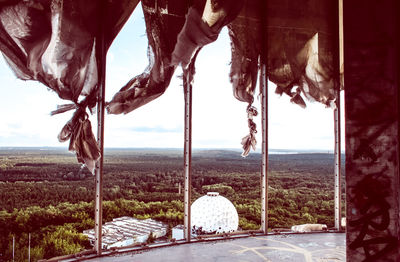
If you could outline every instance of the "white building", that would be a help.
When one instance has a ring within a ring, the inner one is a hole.
[[[233,204],[226,197],[220,196],[218,192],[208,192],[207,195],[201,197],[194,201],[191,207],[191,218],[192,232],[193,234],[210,233],[227,233],[236,231],[238,227],[239,220],[237,211]]]
[[[168,225],[161,222],[150,219],[141,220],[131,217],[123,216],[125,217],[116,218],[110,222],[106,222],[102,227],[102,245],[103,249],[106,249],[114,247],[121,247],[131,245],[137,243],[141,243],[146,242],[151,232],[155,239],[167,235]],[[94,245],[95,241],[95,236],[94,229],[92,229],[83,231],[83,234],[87,235],[92,245]]]
[[[184,225],[178,225],[172,228],[172,238],[176,240],[181,240],[185,239],[184,234]]]

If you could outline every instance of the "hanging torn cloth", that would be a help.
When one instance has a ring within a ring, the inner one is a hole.
[[[184,26],[178,36],[177,43],[172,54],[172,64],[177,65],[181,64],[183,68],[186,68],[194,56],[195,52],[204,46],[217,40],[219,34],[224,26],[231,22],[237,16],[243,5],[244,1],[234,1],[236,2],[226,1],[208,0],[204,3],[199,2],[189,9]]]
[[[259,63],[262,48],[266,49],[267,73],[268,79],[277,85],[276,93],[281,95],[284,93],[291,97],[290,101],[304,108],[306,107],[306,101],[317,101],[329,106],[334,106],[335,98],[335,88],[339,87],[339,73],[338,49],[334,46],[338,45],[337,31],[338,19],[337,13],[335,13],[337,1],[333,0],[303,0],[291,1],[267,0],[263,6],[260,0],[247,0],[240,14],[228,27],[232,45],[232,62],[230,76],[233,87],[234,96],[241,101],[247,102],[251,107],[257,82]],[[254,133],[254,126],[249,124],[249,135],[243,139],[244,155],[249,151],[251,144],[249,139]],[[264,34],[267,43],[262,43]],[[253,117],[249,115],[249,122]]]
[[[337,84],[337,75],[339,63],[336,45],[338,45],[337,30],[337,18],[334,11],[337,0],[306,0],[290,1],[268,0],[264,8],[259,0],[248,0],[238,17],[228,26],[232,44],[232,63],[230,76],[233,86],[235,97],[242,101],[251,102],[257,82],[258,59],[262,49],[262,33],[266,34],[267,48],[268,78],[277,85],[276,93],[281,94],[285,93],[291,97],[293,102],[305,107],[305,102],[302,96],[307,100],[320,102],[328,106],[332,106],[335,99],[334,89]],[[263,14],[265,18],[265,29],[261,26]]]
[[[268,43],[268,78],[278,85],[276,92],[288,94],[293,102],[305,106],[305,99],[318,101],[330,106],[335,99],[333,89],[336,84],[333,37],[336,18],[332,16],[335,1],[331,0],[267,1],[267,9],[264,13],[259,0],[234,1],[222,0],[198,0],[192,1],[176,0],[167,1],[143,0],[142,4],[145,16],[149,46],[150,65],[145,72],[135,77],[115,95],[108,107],[109,113],[127,113],[149,102],[162,94],[168,86],[177,64],[186,66],[201,47],[215,40],[223,26],[234,20],[229,27],[232,40],[232,62],[231,77],[235,97],[252,105],[257,78],[258,60],[261,48],[261,33],[266,32]],[[56,113],[72,109],[81,111],[72,121],[78,121],[87,127],[86,109],[96,106],[98,93],[99,61],[96,37],[103,33],[105,37],[105,48],[107,49],[137,4],[138,0],[105,1],[106,17],[101,14],[100,1],[66,0],[19,1],[5,1],[0,4],[0,48],[10,66],[19,78],[26,80],[38,80],[56,92],[62,98],[73,102],[73,106],[62,106]],[[81,159],[97,158],[96,154],[86,148],[96,145],[90,142],[83,146],[69,146],[74,150],[83,150]],[[81,139],[91,139],[88,128],[78,128],[72,123],[66,125],[74,132],[83,132],[82,135],[69,136]],[[267,29],[261,27],[261,17],[267,12]],[[100,24],[105,24],[101,32]],[[253,125],[249,125],[251,130],[255,130]]]
[[[26,1],[19,0],[15,1],[1,1],[0,6],[0,50],[3,54],[7,62],[18,78],[25,80],[35,80],[39,81],[57,93],[60,98],[71,101],[72,105],[62,106],[52,114],[64,112],[71,109],[77,110],[73,117],[63,129],[59,137],[64,137],[59,141],[70,140],[70,150],[75,151],[79,161],[85,163],[93,173],[94,163],[100,156],[100,151],[90,127],[90,122],[87,117],[86,108],[93,109],[97,103],[99,75],[98,71],[100,60],[96,39],[104,34],[105,47],[106,51],[140,0],[104,1],[106,6],[102,7],[103,1],[68,0],[58,0]],[[107,10],[104,17],[102,10]],[[70,135],[64,134],[67,129]]]
[[[196,0],[189,6],[188,1],[171,0],[157,1],[142,1],[149,43],[149,67],[141,74],[133,78],[115,95],[108,105],[108,112],[114,114],[127,113],[153,100],[163,94],[169,84],[176,66],[181,65],[185,69],[194,59],[194,54],[203,46],[216,40],[222,27],[228,24],[232,45],[232,63],[230,75],[234,95],[239,101],[247,102],[252,110],[248,112],[249,124],[249,135],[243,139],[244,155],[248,153],[250,148],[255,146],[255,136],[256,128],[252,118],[256,113],[256,109],[252,106],[257,80],[260,53],[263,47],[262,34],[266,34],[267,44],[268,78],[277,85],[276,93],[289,95],[292,102],[305,108],[306,100],[322,102],[328,106],[332,105],[335,99],[334,87],[338,84],[336,80],[334,45],[335,24],[337,19],[332,11],[336,2],[332,0],[305,0],[291,1],[269,0],[264,7],[259,0],[234,1],[220,0]],[[266,17],[266,26],[262,27],[262,16]]]
[[[149,65],[143,73],[133,78],[117,93],[114,96],[107,106],[108,113],[115,114],[128,113],[162,95],[168,87],[176,67],[180,64],[185,69],[194,58],[194,54],[202,47],[216,40],[222,28],[234,19],[240,11],[244,1],[204,0],[196,0],[190,7],[188,1],[176,0],[168,1],[142,1],[142,5],[145,18],[147,35],[149,42],[148,54],[149,58]]]
[[[188,9],[188,3],[182,0],[166,1],[143,0],[141,3],[144,15],[148,42],[148,50],[149,64],[144,72],[134,77],[124,86],[117,92],[107,106],[108,113],[115,114],[128,113],[161,96],[168,87],[176,67],[171,64],[171,55],[177,40],[177,36],[183,26],[185,21],[184,17]]]

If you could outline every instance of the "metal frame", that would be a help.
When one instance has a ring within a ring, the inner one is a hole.
[[[97,112],[98,118],[98,141],[100,148],[101,156],[96,166],[96,189],[95,212],[95,248],[97,255],[101,255],[102,245],[102,208],[103,164],[104,142],[104,121],[105,91],[106,51],[104,45],[104,34],[96,42],[101,55],[99,87],[99,92]],[[266,36],[263,29],[263,44],[260,62],[260,88],[262,96],[261,104],[262,116],[262,142],[261,195],[261,227],[264,234],[268,233],[268,98],[267,67],[265,62],[267,54],[266,42]],[[185,72],[185,91],[184,95],[185,99],[184,164],[185,175],[184,194],[184,235],[187,242],[191,242],[191,168],[192,146],[192,88],[190,82],[190,71]],[[340,87],[337,91],[336,109],[334,111],[335,153],[335,229],[341,230],[341,143],[340,94]],[[343,0],[339,0],[339,40],[340,66],[343,60],[343,30],[342,15]],[[264,4],[262,10],[263,15],[262,28],[266,29],[266,7]],[[102,12],[106,11],[103,8]]]
[[[185,81],[184,85],[186,85],[184,89],[185,103],[185,123],[184,140],[185,138],[184,147],[184,168],[185,172],[184,193],[184,236],[187,242],[191,242],[191,165],[192,143],[192,87],[190,83],[190,69],[184,73]]]
[[[265,63],[262,62],[260,72],[260,87],[262,95],[261,107],[262,109],[262,166],[261,173],[262,177],[261,181],[261,227],[265,235],[268,231],[268,90],[267,76]]]
[[[191,76],[190,73],[190,69],[184,73],[184,83],[185,113],[184,142],[184,170],[185,174],[184,187],[184,235],[186,243],[191,241],[191,168],[192,146],[192,87],[190,83]],[[262,207],[261,216],[262,232],[267,235],[268,229],[268,177],[267,173],[268,167],[268,120],[267,104],[268,100],[267,85],[266,65],[262,63],[260,73],[260,88],[262,91],[262,168],[261,172],[262,176],[261,193],[261,203]]]
[[[334,109],[334,117],[335,147],[334,156],[335,166],[334,170],[335,176],[334,204],[335,214],[335,226],[336,230],[341,230],[341,202],[342,199],[341,194],[341,136],[341,129],[340,124],[341,126],[340,111],[340,92],[336,92],[338,93],[338,97],[336,102],[337,108]]]
[[[96,41],[96,49],[98,57],[101,61],[98,63],[99,69],[98,96],[97,113],[97,140],[100,150],[100,159],[96,162],[95,177],[95,244],[94,248],[98,256],[102,254],[102,220],[103,210],[102,206],[103,194],[103,174],[104,152],[104,130],[105,108],[105,89],[106,67],[106,55],[105,42],[103,30],[103,25],[101,25],[99,31],[101,35],[97,36]],[[104,14],[105,11],[104,0],[101,11]]]
[[[97,109],[98,123],[98,128],[97,137],[101,155],[99,159],[96,164],[95,177],[95,195],[96,193],[95,202],[95,249],[98,255],[101,255],[102,245],[102,215],[103,211],[102,207],[103,191],[103,164],[104,160],[103,156],[104,152],[104,85],[105,79],[101,79],[103,83],[99,86],[102,94],[100,95]]]
[[[342,214],[342,198],[341,175],[341,105],[340,88],[343,84],[340,76],[341,72],[343,74],[341,66],[343,63],[344,58],[343,49],[343,0],[338,0],[338,44],[337,42],[338,48],[339,62],[337,76],[339,80],[340,85],[336,89],[336,107],[334,110],[334,135],[335,139],[334,152],[335,164],[334,168],[335,178],[334,202],[335,218],[335,230],[342,230],[341,220]]]
[[[262,42],[260,58],[260,78],[259,80],[261,96],[261,106],[262,114],[261,112],[262,130],[262,155],[261,178],[261,228],[265,235],[268,233],[268,80],[267,76],[268,52],[267,30],[268,26],[267,20],[268,14],[267,1],[261,1],[261,36],[261,42]]]

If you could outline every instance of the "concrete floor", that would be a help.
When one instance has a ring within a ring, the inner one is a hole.
[[[112,261],[123,262],[127,261],[132,262],[154,262],[158,261],[169,262],[185,261],[186,262],[248,262],[269,261],[273,262],[286,261],[300,262],[302,261],[309,262],[346,261],[345,247],[345,233],[316,233],[314,234],[290,234],[259,236],[225,240],[206,242],[202,242],[178,245],[128,253],[96,258],[87,261],[100,262]]]

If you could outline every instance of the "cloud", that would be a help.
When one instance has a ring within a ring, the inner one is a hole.
[[[150,127],[143,126],[139,127],[134,127],[130,129],[130,131],[135,132],[144,133],[142,132],[149,133],[183,133],[183,128],[181,127],[180,129],[179,127],[175,128],[165,128],[160,126],[156,127]]]

